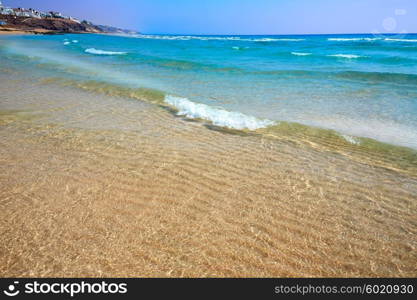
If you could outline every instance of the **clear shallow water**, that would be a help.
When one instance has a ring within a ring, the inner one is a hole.
[[[328,36],[161,36],[143,35],[126,37],[101,35],[58,35],[52,36],[0,37],[0,61],[2,67],[20,68],[43,77],[60,77],[84,81],[89,80],[101,81],[124,87],[158,89],[166,94],[165,102],[176,107],[183,115],[210,120],[216,125],[240,129],[255,129],[270,126],[279,121],[294,122],[339,131],[342,135],[366,137],[398,145],[417,148],[417,35],[395,36],[354,35]]]

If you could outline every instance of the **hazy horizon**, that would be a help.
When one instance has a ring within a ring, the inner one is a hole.
[[[107,25],[139,31],[148,34],[172,34],[217,35],[293,35],[356,34],[380,34],[417,33],[417,3],[412,0],[342,0],[338,1],[322,0],[313,1],[303,0],[283,0],[279,1],[267,0],[232,0],[225,2],[218,0],[196,2],[189,0],[170,1],[166,0],[141,0],[137,1],[121,0],[115,5],[114,1],[106,0],[76,0],[69,2],[65,2],[50,0],[5,0],[2,4],[13,7],[19,7],[32,8],[44,11],[54,10],[70,16],[91,21],[97,24]]]

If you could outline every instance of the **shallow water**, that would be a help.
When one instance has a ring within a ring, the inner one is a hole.
[[[92,82],[46,80],[16,71],[10,70],[0,75],[0,251],[0,275],[7,277],[132,277],[136,276],[163,277],[300,277],[415,277],[416,246],[417,172],[412,175],[389,155],[391,150],[399,158],[399,147],[380,153],[381,149],[364,148],[339,139],[335,133],[293,123],[285,123],[256,130],[231,130],[199,120],[180,117],[163,107],[164,97],[146,90],[122,89]],[[326,147],[318,147],[321,139]],[[137,100],[144,98],[153,103]]]
[[[182,114],[192,118],[203,118],[217,126],[252,130],[277,125],[280,121],[293,122],[337,131],[355,145],[355,137],[365,137],[396,145],[417,148],[417,35],[392,36],[357,35],[329,36],[155,36],[151,35],[125,36],[91,35],[59,35],[54,36],[39,36],[1,37],[0,42],[0,58],[2,69],[12,68],[30,71],[32,76],[40,78],[58,78],[78,81],[77,85],[85,86],[92,81],[111,85],[113,93],[118,94],[117,87],[124,92],[128,89],[140,89],[151,95],[162,93],[165,97],[165,104],[173,105]]]

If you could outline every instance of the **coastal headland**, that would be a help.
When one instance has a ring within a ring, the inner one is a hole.
[[[24,33],[43,34],[70,33],[104,33],[101,29],[93,25],[85,23],[79,23],[75,21],[69,19],[53,18],[40,18],[40,19],[28,17],[11,16],[7,15],[0,16],[0,18],[7,24],[0,26],[0,33],[13,33],[17,32]]]
[[[102,25],[97,25],[85,20],[81,21],[75,18],[68,16],[66,16],[59,12],[42,12],[32,9],[3,7],[0,1],[0,34],[53,34],[76,33],[132,33],[133,31]]]

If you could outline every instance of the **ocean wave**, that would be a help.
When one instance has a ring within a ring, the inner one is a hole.
[[[70,43],[69,41],[66,41],[62,44],[67,45],[71,44]]]
[[[259,39],[248,39],[255,42],[270,42],[283,41],[294,42],[303,41],[306,39],[300,39],[282,38],[263,38]]]
[[[352,41],[372,41],[381,40],[381,38],[328,38],[328,41],[343,41],[347,42]]]
[[[182,115],[189,118],[202,119],[212,122],[214,125],[224,127],[241,130],[245,129],[254,130],[267,127],[273,125],[274,121],[260,119],[237,112],[232,112],[219,108],[212,107],[201,103],[196,103],[184,98],[168,95],[164,98],[166,103],[178,109],[178,115]]]
[[[87,53],[98,55],[121,55],[128,54],[125,52],[117,52],[101,50],[93,48],[89,48],[84,51]]]
[[[237,41],[242,40],[241,38],[237,37],[224,37],[204,36],[192,36],[184,35],[180,36],[180,35],[176,36],[166,35],[131,35],[134,37],[144,39],[168,40],[224,40]]]
[[[299,56],[307,56],[312,55],[312,53],[308,53],[296,52],[291,52],[292,55]]]
[[[350,59],[363,58],[364,56],[355,55],[351,54],[334,54],[332,55],[328,55],[326,56],[330,57],[345,58]]]
[[[392,38],[385,38],[385,41],[401,42],[415,42],[413,43],[417,42],[417,39],[408,39]]]
[[[162,35],[132,35],[129,37],[134,37],[144,39],[168,40],[199,40],[208,41],[212,40],[219,41],[233,41],[256,42],[276,42],[280,41],[289,42],[294,42],[303,41],[306,39],[290,38],[245,38],[234,36],[223,37],[217,36],[194,36],[184,35],[180,36]]]

